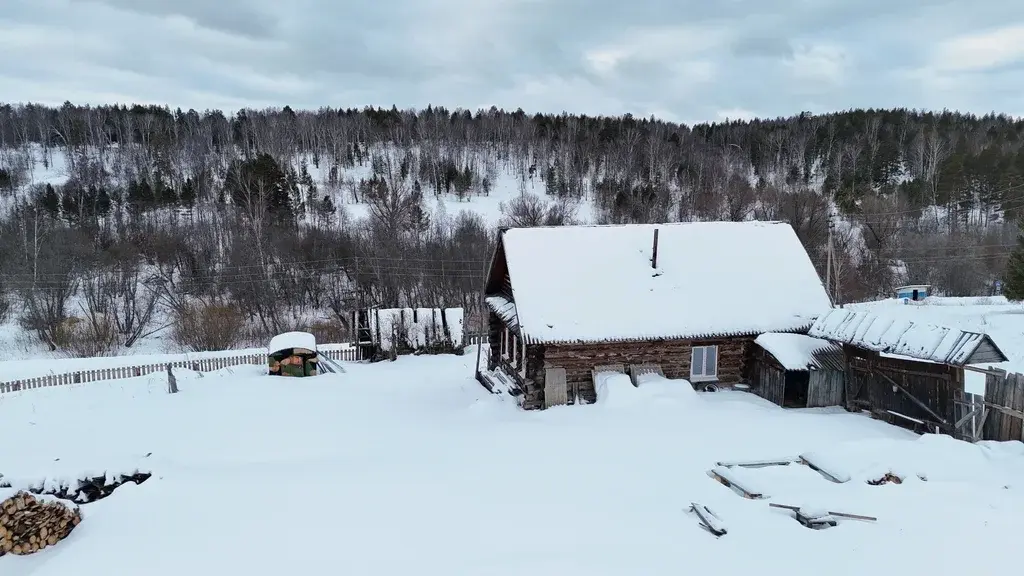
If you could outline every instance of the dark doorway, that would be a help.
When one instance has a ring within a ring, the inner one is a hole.
[[[785,385],[783,403],[783,407],[790,408],[795,408],[806,407],[807,403],[810,371],[787,371],[785,374]]]

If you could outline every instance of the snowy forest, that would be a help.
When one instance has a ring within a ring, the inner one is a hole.
[[[66,103],[58,108],[35,105],[0,105],[0,236],[6,249],[0,255],[0,320],[17,322],[51,349],[90,356],[128,347],[155,331],[168,330],[182,347],[193,350],[226,348],[290,329],[311,330],[325,341],[347,341],[351,310],[370,306],[465,307],[470,315],[479,308],[478,293],[498,226],[762,219],[790,221],[824,279],[829,237],[833,247],[831,291],[840,302],[887,296],[900,283],[930,283],[943,294],[990,295],[1004,275],[1024,208],[1024,122],[1006,117],[894,110],[855,110],[831,114],[684,126],[649,118],[527,114],[521,110],[375,109],[185,111],[142,105],[85,107]]]

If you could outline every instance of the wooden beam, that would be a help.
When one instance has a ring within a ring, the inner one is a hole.
[[[922,401],[917,398],[910,393],[888,376],[881,372],[873,372],[873,374],[877,374],[892,384],[894,387],[905,395],[914,403],[925,411],[939,422],[949,427],[949,424],[946,420],[936,413]]]
[[[983,406],[980,405],[967,414],[954,424],[954,429],[958,430],[966,424],[970,420],[977,415],[982,412]]]
[[[987,375],[1001,376],[1005,377],[1005,372],[1001,370],[989,368],[989,369],[975,367],[967,365],[962,366],[962,370],[986,374]]]

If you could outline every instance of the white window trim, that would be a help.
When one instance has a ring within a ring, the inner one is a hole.
[[[691,351],[690,382],[713,382],[718,380],[719,352],[717,345],[707,345],[705,346],[692,346]],[[703,372],[706,367],[706,361],[707,357],[706,350],[709,348],[714,348],[715,352],[714,375],[694,374],[694,368],[693,364],[694,354],[697,349],[703,349],[702,357],[705,365],[701,367]]]
[[[520,345],[520,367],[519,374],[522,378],[526,378],[526,347],[524,343]]]
[[[509,339],[510,335],[509,331],[507,327],[505,327],[502,332],[501,355],[503,359],[509,359],[509,350],[510,346]]]

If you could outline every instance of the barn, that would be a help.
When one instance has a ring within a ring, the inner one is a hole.
[[[848,371],[846,401],[848,410],[868,410],[876,417],[919,432],[939,432],[958,435],[957,424],[960,416],[956,406],[964,400],[965,386],[965,370],[981,370],[972,366],[1005,362],[1008,358],[987,334],[929,322],[925,316],[918,321],[884,308],[872,309],[836,308],[819,317],[809,330],[809,336],[828,340],[841,346]]]
[[[752,353],[752,367],[749,374],[751,391],[780,406],[788,408],[804,408],[838,406],[843,404],[846,374],[842,348],[832,342],[797,333],[764,333],[755,338]]]
[[[778,222],[699,222],[689,223],[512,228],[500,230],[483,290],[488,312],[484,320],[489,345],[487,363],[478,362],[477,379],[488,389],[502,388],[517,396],[524,409],[536,409],[561,404],[591,403],[597,401],[593,375],[598,368],[634,373],[640,369],[660,371],[668,378],[689,380],[693,385],[729,387],[743,380],[748,369],[748,358],[754,338],[766,332],[806,332],[816,317],[832,308],[830,300],[813,265],[790,224]]]

